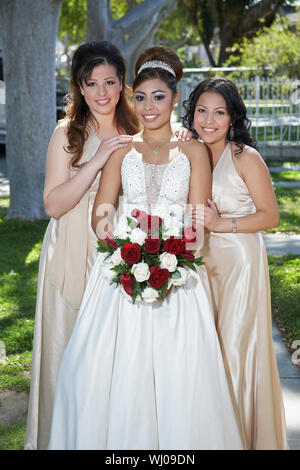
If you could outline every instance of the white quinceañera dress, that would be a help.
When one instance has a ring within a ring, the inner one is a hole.
[[[171,291],[166,299],[149,304],[138,302],[134,304],[117,288],[102,276],[104,255],[100,253],[92,270],[83,299],[74,330],[65,352],[60,369],[56,391],[49,449],[209,449],[243,449],[230,395],[214,321],[207,275],[205,267],[201,265],[198,274],[193,273],[185,285]],[[133,208],[149,211],[147,196],[157,194],[156,203],[161,206],[174,204],[184,206],[187,202],[190,174],[190,162],[183,153],[178,154],[173,161],[165,165],[143,164],[141,156],[133,149],[124,157],[121,169],[122,183],[125,200],[124,209],[129,216]]]

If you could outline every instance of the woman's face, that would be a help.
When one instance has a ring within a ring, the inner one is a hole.
[[[226,102],[222,95],[216,92],[210,91],[201,94],[196,103],[194,115],[194,128],[203,141],[208,144],[212,144],[223,140],[226,141],[227,134],[231,123],[231,118],[228,112]]]
[[[105,115],[114,114],[116,106],[120,97],[120,93],[122,89],[122,85],[117,75],[115,67],[109,64],[100,64],[94,68],[89,76],[85,80],[80,88],[81,92],[84,97],[87,104],[94,115]]]
[[[173,96],[172,92],[164,82],[156,77],[152,79],[149,79],[141,83],[134,91],[134,107],[137,118],[143,124],[145,128],[153,129],[157,129],[170,122],[170,118],[173,106],[177,101],[177,94]]]

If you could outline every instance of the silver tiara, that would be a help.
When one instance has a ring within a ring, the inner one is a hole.
[[[176,74],[172,67],[170,66],[166,63],[162,61],[156,60],[152,60],[154,61],[149,61],[144,63],[139,69],[137,73],[138,76],[143,69],[148,68],[161,68],[167,71],[173,75],[176,79]]]

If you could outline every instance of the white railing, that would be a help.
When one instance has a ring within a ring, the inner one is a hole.
[[[300,80],[296,79],[292,79],[254,76],[255,77],[248,77],[243,74],[244,71],[255,70],[255,68],[218,68],[184,69],[184,74],[183,78],[179,84],[179,99],[177,117],[184,116],[183,101],[187,99],[189,95],[194,88],[201,80],[205,79],[208,73],[212,76],[218,76],[221,72],[239,72],[239,78],[234,80],[235,84],[237,85],[247,107],[248,115],[251,121],[251,135],[257,140],[259,149],[264,158],[268,160],[274,159],[283,160],[285,159],[300,160]]]

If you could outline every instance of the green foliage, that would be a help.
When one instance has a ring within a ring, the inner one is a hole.
[[[281,182],[287,181],[285,182],[300,182],[300,172],[298,171],[294,171],[290,170],[290,171],[277,172],[271,173],[271,175],[272,181],[276,182],[280,181]]]
[[[268,230],[266,230],[270,233],[275,232],[285,232],[283,233],[293,232],[300,233],[300,188],[290,188],[274,187],[275,194],[277,199],[280,215],[280,223],[278,227]]]
[[[300,336],[300,257],[292,254],[288,254],[284,256],[278,256],[268,255],[271,284],[272,314],[275,319],[289,346],[290,346],[294,340],[299,340]]]
[[[173,44],[176,48],[184,44],[193,45],[197,45],[201,42],[199,34],[197,30],[191,22],[187,22],[185,16],[182,12],[178,5],[173,11],[170,16],[166,18],[164,22],[162,23],[155,36],[155,42],[168,45],[172,47]]]
[[[87,0],[63,0],[60,14],[58,30],[58,36],[61,41],[68,46],[75,45],[82,43],[86,35],[87,4]],[[116,20],[124,16],[132,5],[141,3],[142,0],[138,0],[135,2],[128,0],[111,0],[111,9],[113,17]]]
[[[256,35],[253,39],[244,38],[240,44],[234,44],[235,53],[230,56],[226,62],[226,66],[239,66],[256,67],[261,70],[262,75],[266,67],[271,67],[274,74],[281,75],[285,75],[289,77],[297,77],[300,69],[300,25],[293,27],[287,19],[278,16],[271,27],[263,27]]]
[[[86,34],[86,26],[87,4],[87,0],[63,0],[60,14],[58,30],[58,36],[61,41],[69,46],[73,44],[78,44],[82,42]]]

